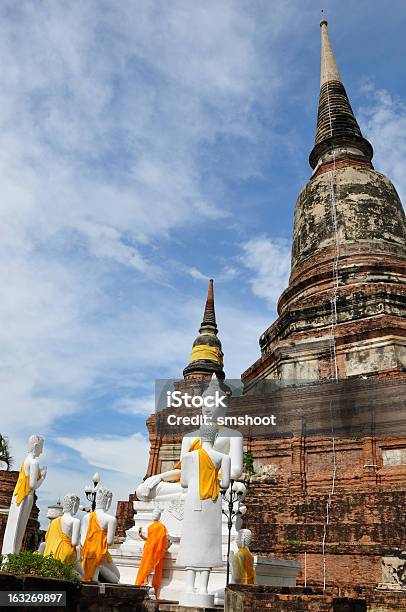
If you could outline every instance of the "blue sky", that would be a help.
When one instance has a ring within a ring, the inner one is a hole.
[[[236,379],[259,355],[258,336],[275,319],[275,303],[288,279],[293,211],[296,197],[311,173],[307,160],[314,138],[319,82],[320,8],[314,1],[163,1],[4,2],[0,6],[2,33],[0,40],[0,173],[2,192],[0,207],[0,316],[2,401],[0,431],[10,438],[18,464],[23,457],[26,438],[34,431],[45,435],[49,474],[40,494],[41,509],[70,490],[80,493],[96,468],[117,499],[125,499],[145,473],[148,450],[144,420],[153,407],[154,379],[181,376],[200,323],[209,276],[215,277],[217,315],[227,375]],[[404,76],[406,9],[403,1],[359,1],[323,2],[340,71],[365,136],[369,137],[375,149],[375,167],[389,175],[405,202],[406,116],[406,84]]]

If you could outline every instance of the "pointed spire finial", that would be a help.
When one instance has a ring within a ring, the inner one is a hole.
[[[327,27],[327,22],[323,17],[320,24],[321,28],[321,71],[319,103],[315,144],[309,158],[311,167],[317,171],[321,164],[330,162],[334,151],[334,159],[337,160],[337,155],[362,160],[370,164],[374,152],[369,142],[363,138],[361,131],[353,112],[335,60],[334,54]]]
[[[325,83],[329,81],[341,81],[340,74],[336,63],[332,46],[327,27],[328,23],[324,18],[320,23],[321,31],[321,71],[320,88]]]
[[[201,325],[200,332],[204,331],[208,329],[217,333],[217,329],[215,312],[214,301],[214,280],[210,278],[207,297],[203,319]]]

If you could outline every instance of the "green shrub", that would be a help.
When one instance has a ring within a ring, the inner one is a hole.
[[[7,437],[0,434],[0,464],[3,463],[6,465],[6,470],[10,470],[12,466],[13,462],[13,458],[10,452],[10,445]]]
[[[35,552],[26,551],[15,554],[11,554],[0,559],[0,572],[6,572],[18,575],[28,574],[70,581],[74,582],[78,580],[78,574],[74,570],[75,563],[65,563],[50,556],[44,556]]]
[[[250,476],[254,474],[254,459],[252,451],[248,450],[250,451],[245,452],[243,456],[243,465],[245,469],[245,470]]]

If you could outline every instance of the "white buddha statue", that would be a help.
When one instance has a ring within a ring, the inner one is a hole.
[[[83,574],[83,568],[80,562],[77,548],[80,543],[80,520],[75,516],[79,508],[80,500],[78,496],[74,494],[66,494],[62,503],[63,512],[62,516],[56,518],[51,521],[46,534],[45,541],[40,546],[38,552],[45,555],[51,555],[55,558],[65,562],[75,562],[75,569],[81,577]]]
[[[222,565],[222,506],[221,489],[228,489],[230,482],[231,460],[229,456],[214,449],[214,444],[218,430],[216,425],[207,425],[203,424],[199,431],[201,442],[201,447],[185,454],[182,459],[180,484],[186,491],[186,497],[180,544],[177,560],[177,565],[186,567],[186,578],[184,591],[179,600],[179,605],[192,606],[214,606],[214,595],[208,595],[208,584],[211,569]],[[195,588],[197,574],[199,574],[199,586]],[[222,476],[219,481],[219,471]]]
[[[238,550],[233,555],[231,559],[232,582],[236,584],[255,584],[256,580],[254,565],[254,558],[249,548],[252,540],[252,532],[248,529],[240,529],[238,533],[237,542]]]
[[[44,439],[38,435],[31,435],[28,441],[28,453],[21,466],[19,476],[13,494],[9,510],[7,522],[3,540],[2,553],[4,555],[20,552],[27,525],[34,502],[34,496],[35,492],[42,484],[46,476],[47,468],[40,469],[38,459],[43,451]]]
[[[81,541],[82,547],[81,551],[84,574],[83,581],[98,581],[99,574],[103,577],[104,581],[111,583],[118,583],[120,578],[120,573],[117,567],[114,563],[107,547],[113,545],[116,528],[116,518],[108,513],[112,500],[112,491],[99,486],[96,493],[96,508],[94,512],[88,513],[82,518],[81,533]]]
[[[164,479],[180,480],[180,466],[176,468],[148,478],[136,488],[137,498],[142,501],[148,501],[153,500],[157,502],[179,498],[183,494],[180,482],[164,482]],[[231,471],[230,475],[233,480],[240,478],[243,470],[243,437],[239,431],[226,427],[217,427],[214,441],[213,449],[230,457],[231,463]],[[182,461],[185,454],[192,449],[196,449],[200,443],[201,428],[184,436],[182,441],[180,461]],[[225,418],[226,408],[219,402],[217,405],[212,406],[202,405],[202,415],[216,424],[219,417]],[[220,388],[217,377],[213,375],[210,384],[203,394],[203,398],[215,398],[216,394],[225,395]]]

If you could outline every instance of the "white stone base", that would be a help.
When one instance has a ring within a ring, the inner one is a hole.
[[[183,515],[183,506],[180,502],[159,504],[164,509],[161,519],[167,527],[171,544],[165,556],[163,577],[158,598],[178,602],[184,593],[185,577],[185,568],[176,565],[176,561],[180,538],[180,528]],[[140,563],[144,545],[138,534],[138,528],[142,527],[145,536],[148,526],[152,521],[152,510],[158,505],[151,502],[134,502],[134,508],[137,512],[134,516],[135,526],[126,532],[126,539],[118,549],[109,549],[113,559],[120,572],[120,583],[127,584],[134,584]],[[296,580],[300,572],[300,562],[276,559],[259,556],[254,556],[254,563],[257,579],[257,584],[275,586],[296,586]],[[228,534],[224,516],[222,539],[223,549],[223,566],[211,569],[208,590],[215,599],[215,604],[222,604],[224,600],[224,590],[226,583],[226,562]],[[231,550],[233,554],[236,549],[237,532],[233,526]],[[193,605],[199,607],[195,602]]]
[[[254,563],[257,579],[257,584],[261,585],[282,586],[296,586],[296,580],[300,572],[300,563],[295,561],[277,559],[258,556],[254,556]],[[171,601],[178,602],[184,592],[185,584],[185,568],[176,565],[176,557],[168,550],[164,560],[164,569],[159,598]],[[142,550],[137,554],[127,553],[119,549],[109,549],[113,559],[120,572],[120,583],[127,584],[134,584],[142,554]],[[224,601],[224,590],[226,583],[226,561],[222,566],[211,570],[208,588],[209,593],[215,595],[215,603],[220,605]]]
[[[256,584],[260,585],[277,586],[296,586],[296,580],[300,573],[301,564],[297,561],[283,559],[279,559],[260,556],[254,556],[254,565],[256,573]]]
[[[181,593],[179,600],[179,605],[181,606],[199,608],[210,608],[214,606],[214,596],[209,594],[191,593]]]
[[[165,556],[163,576],[160,590],[158,594],[159,598],[171,601],[178,602],[185,589],[185,568],[176,565],[176,555],[168,551]],[[117,549],[109,549],[113,559],[120,572],[120,583],[127,584],[134,584],[140,563],[142,551],[136,555]],[[208,590],[212,593],[220,589],[224,590],[226,579],[226,563],[223,567],[213,568],[210,575]]]

